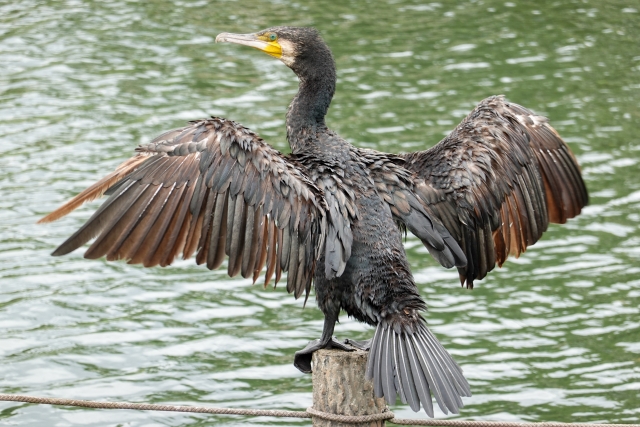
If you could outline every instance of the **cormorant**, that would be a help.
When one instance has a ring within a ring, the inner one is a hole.
[[[282,61],[299,77],[299,89],[286,114],[287,137],[292,153],[284,156],[242,125],[219,117],[190,122],[187,126],[166,132],[136,149],[136,155],[40,221],[55,221],[85,202],[106,194],[110,196],[78,231],[52,253],[57,256],[69,253],[94,238],[85,258],[123,259],[146,266],[169,265],[180,252],[185,259],[196,253],[196,262],[215,270],[228,255],[228,275],[258,278],[266,264],[266,287],[275,272],[277,283],[282,271],[288,271],[287,290],[306,299],[314,280],[318,305],[326,317],[322,337],[296,353],[294,364],[304,372],[311,372],[311,353],[322,348],[370,348],[366,377],[373,378],[376,395],[393,404],[398,396],[416,412],[421,406],[433,417],[432,393],[443,412],[458,413],[463,404],[461,397],[472,395],[460,368],[427,327],[421,313],[427,308],[413,279],[401,240],[404,226],[419,238],[430,252],[444,267],[458,267],[461,283],[469,288],[509,255],[518,256],[539,239],[550,222],[561,223],[579,214],[589,198],[577,163],[569,148],[544,118],[497,95],[483,100],[442,142],[424,151],[398,155],[354,147],[326,126],[324,119],[335,91],[336,71],[333,56],[315,28],[275,27],[252,34],[218,34],[216,41],[252,46]],[[370,342],[338,341],[332,335],[340,311],[377,328]]]

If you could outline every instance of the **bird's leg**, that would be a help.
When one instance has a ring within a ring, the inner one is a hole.
[[[296,352],[294,358],[294,366],[302,372],[305,373],[311,373],[312,371],[311,367],[312,353],[318,350],[328,348],[333,348],[348,351],[354,351],[355,348],[345,343],[339,341],[333,338],[334,327],[338,317],[339,309],[334,313],[325,314],[325,318],[322,336],[320,339],[310,341],[305,348]]]
[[[344,343],[350,346],[363,351],[369,351],[371,347],[371,345],[372,339],[364,340],[361,341],[349,339],[348,338],[344,340]]]

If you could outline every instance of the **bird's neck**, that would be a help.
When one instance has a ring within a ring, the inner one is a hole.
[[[294,153],[300,152],[317,141],[318,132],[326,131],[325,117],[335,91],[336,81],[335,65],[331,55],[328,51],[315,57],[313,62],[307,63],[303,69],[294,69],[299,78],[299,90],[289,107],[286,120],[287,128],[287,138],[291,148]]]

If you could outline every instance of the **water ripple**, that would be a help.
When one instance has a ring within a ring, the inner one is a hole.
[[[464,369],[474,392],[460,415],[465,418],[538,421],[639,422],[640,373],[640,280],[640,153],[637,73],[639,16],[634,8],[602,3],[597,9],[562,1],[547,5],[489,1],[455,5],[435,3],[333,4],[331,14],[323,4],[259,3],[261,14],[255,16],[256,2],[153,2],[20,1],[0,5],[0,373],[2,391],[63,397],[246,407],[300,409],[311,405],[311,380],[291,366],[293,352],[321,334],[323,321],[312,300],[306,310],[279,286],[275,290],[226,277],[225,270],[211,272],[183,260],[164,270],[82,259],[80,251],[59,259],[48,254],[89,217],[97,202],[52,225],[35,225],[36,220],[131,155],[136,144],[188,120],[214,115],[226,116],[253,128],[279,149],[287,151],[283,119],[298,82],[285,66],[252,50],[211,43],[218,31],[248,32],[280,22],[318,26],[332,47],[340,71],[337,92],[327,123],[356,145],[393,152],[425,149],[446,135],[480,99],[497,92],[548,117],[576,154],[591,193],[591,203],[580,217],[562,226],[551,225],[542,240],[519,259],[510,260],[471,290],[459,289],[457,272],[438,267],[417,239],[407,236],[406,247],[416,280],[429,307],[426,317],[431,328]],[[0,403],[0,420],[13,425],[272,425],[298,425],[309,421],[84,410]],[[342,316],[336,336],[369,339],[373,329]],[[392,409],[401,417],[419,417],[400,403]]]

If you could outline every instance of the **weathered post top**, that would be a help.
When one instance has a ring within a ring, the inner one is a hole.
[[[313,408],[319,411],[335,414],[355,416],[360,415],[381,414],[386,407],[384,399],[374,397],[373,382],[365,380],[368,353],[363,351],[346,352],[339,350],[320,350],[313,353]],[[313,425],[320,427],[345,427],[384,426],[384,421],[376,421],[358,424],[349,424],[325,420],[314,416]]]

